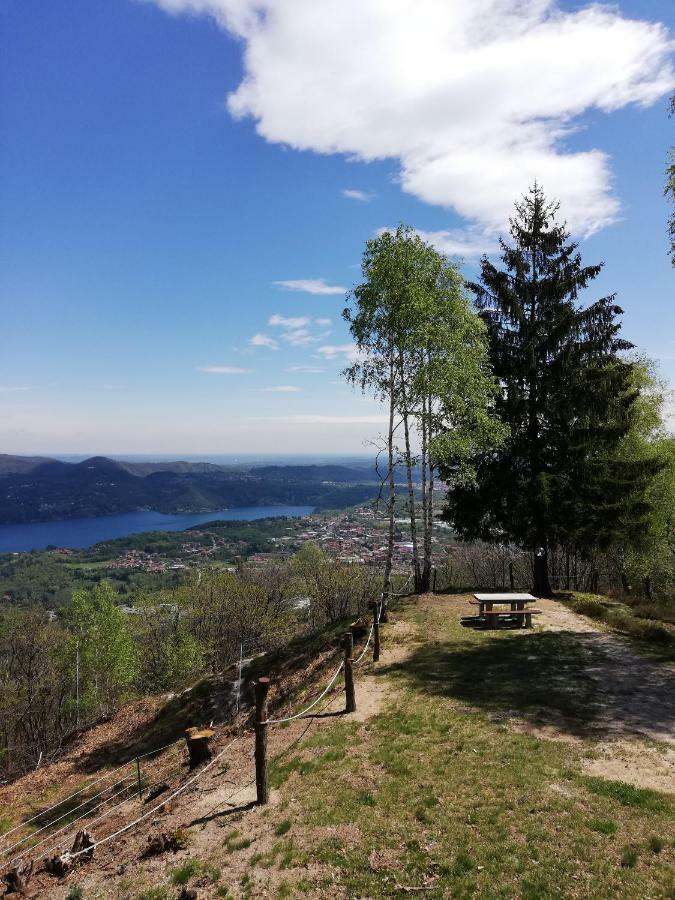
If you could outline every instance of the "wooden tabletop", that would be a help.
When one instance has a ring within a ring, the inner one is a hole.
[[[501,603],[524,602],[536,602],[536,598],[532,595],[528,593],[475,593],[474,596],[476,600],[482,603]]]

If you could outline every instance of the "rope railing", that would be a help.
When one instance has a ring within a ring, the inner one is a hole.
[[[7,864],[12,866],[28,855],[32,854],[36,850],[53,839],[57,835],[62,833],[71,831],[74,824],[89,816],[106,804],[135,787],[135,784],[127,784],[122,788],[110,797],[104,799],[94,807],[86,811],[76,818],[70,821],[60,828],[55,831],[50,833],[36,844],[25,849]],[[46,858],[55,849],[65,843],[64,839],[48,851],[46,851],[44,857],[39,857],[38,859]],[[87,824],[92,825],[104,817],[102,816]],[[119,805],[127,801],[126,797]]]
[[[287,717],[279,719],[268,719],[262,724],[273,725],[286,723],[302,717],[315,707],[318,703],[328,692],[333,685],[340,673],[344,667],[344,662],[341,662],[334,674],[323,691],[309,706],[297,713]]]
[[[4,849],[3,853],[7,854],[17,847],[40,834],[46,830],[89,804],[94,800],[106,793],[113,788],[124,782],[131,781],[133,776],[129,775],[107,787],[57,818],[46,824],[37,830],[25,836],[10,846]]]
[[[37,813],[30,818],[14,826],[0,836],[1,840],[41,818],[88,790],[140,760],[161,752],[178,743],[183,739],[179,739],[168,744],[136,756],[132,759],[107,772],[103,775],[69,795],[59,800],[51,806]],[[7,853],[24,840],[4,848],[0,848],[0,853]],[[102,791],[88,799],[92,800],[101,795]],[[35,836],[37,832],[33,832],[26,837]],[[48,824],[54,824],[61,819],[57,819]],[[119,782],[105,789],[116,786]]]
[[[91,854],[98,847],[103,845],[127,832],[138,824],[151,816],[182,793],[200,778],[236,743],[242,738],[237,737],[227,745],[201,769],[176,790],[171,793],[168,797],[164,797],[160,802],[145,813],[111,834],[72,854],[70,859],[75,859],[84,854]]]
[[[51,832],[37,844],[32,846],[13,859],[9,864],[10,866],[19,861],[26,856],[61,833],[66,832],[66,835],[41,856],[36,858],[37,862],[47,858],[56,850],[68,844],[68,833],[74,831],[73,826],[83,819],[87,818],[103,806],[131,790],[137,790],[136,779],[132,775],[131,782],[111,796],[103,800],[92,809],[87,810],[75,819],[67,823],[55,832]],[[122,805],[130,800],[132,796],[126,796],[93,820],[86,822],[87,826],[91,827],[106,818]],[[145,789],[155,786],[165,778],[168,768],[155,775],[154,779],[149,785],[145,785]],[[175,746],[178,741],[167,745],[164,749]],[[170,772],[175,772],[175,766]]]
[[[270,685],[269,678],[260,677],[256,683],[255,750],[257,803],[268,803],[269,791],[267,776],[267,730],[270,725],[281,725],[304,718],[323,701],[335,685],[340,675],[344,674],[347,713],[356,711],[353,668],[363,662],[374,638],[373,660],[379,659],[379,630],[384,603],[382,599],[370,603],[374,615],[367,637],[358,657],[354,659],[353,630],[344,633],[342,643],[345,656],[330,677],[324,688],[312,702],[300,710],[285,717],[269,718],[267,714],[267,694]],[[77,812],[83,810],[79,816],[72,818],[56,831],[51,831],[37,843],[25,848],[10,861],[9,865],[17,864],[46,844],[51,844],[35,861],[41,862],[50,859],[51,854],[67,846],[78,823],[86,819],[88,828],[108,818],[132,798],[127,794],[134,786],[134,775],[126,775],[40,828],[1,851],[7,853]],[[152,816],[199,781],[242,738],[241,733],[232,740],[194,774],[168,794],[162,793],[161,799],[149,809],[106,835],[82,847],[78,837],[72,850],[63,852],[62,864],[66,866],[83,857],[90,858],[95,849],[115,840]],[[141,772],[138,760],[160,753],[179,743],[182,738],[160,747],[146,752],[125,763],[8,831],[5,835],[27,826],[47,813],[53,811],[128,766],[136,763],[139,795],[141,797]],[[152,784],[159,785],[166,775],[163,769],[159,773],[155,770]],[[311,716],[308,723],[308,728],[317,716]],[[90,804],[99,798],[103,798],[94,807]],[[99,809],[104,811],[91,818]],[[192,746],[189,746],[192,764]],[[240,787],[232,796],[244,789]],[[120,790],[112,791],[123,784]]]

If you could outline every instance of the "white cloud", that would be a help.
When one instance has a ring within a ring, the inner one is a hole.
[[[279,346],[276,340],[270,336],[262,333],[257,333],[250,339],[249,344],[254,347],[264,347],[273,350],[278,350]]]
[[[356,189],[343,189],[341,192],[342,196],[348,199],[356,200],[362,202],[368,202],[374,198],[375,194]]]
[[[292,346],[308,346],[318,343],[330,334],[330,330],[325,330],[331,323],[329,319],[312,319],[308,317],[288,317],[278,314],[273,314],[268,321],[269,326],[282,328],[281,339]]]
[[[291,393],[297,393],[302,391],[302,388],[296,386],[290,385],[279,385],[263,388],[262,390],[266,392]]]
[[[320,374],[324,372],[324,370],[320,368],[307,365],[295,365],[288,367],[285,371],[290,373],[307,374]]]
[[[0,393],[4,393],[23,392],[31,389],[27,386],[2,385],[0,385]]]
[[[356,360],[360,355],[358,349],[354,343],[339,345],[325,345],[317,348],[317,354],[328,360],[332,360],[341,356],[351,361]]]
[[[270,142],[321,153],[342,153],[359,160],[398,160],[401,188],[425,201],[450,207],[481,229],[503,230],[516,198],[537,178],[550,196],[559,197],[572,231],[586,235],[612,222],[620,214],[607,155],[585,139],[586,149],[571,150],[565,140],[581,115],[593,109],[608,113],[631,104],[649,105],[672,90],[675,78],[668,58],[674,46],[664,25],[626,18],[617,7],[592,3],[573,9],[563,9],[559,0],[337,0],[318,3],[314,0],[153,0],[169,12],[207,13],[244,44],[244,78],[227,100],[232,116],[253,119],[259,134]],[[342,293],[320,280],[278,282],[280,287],[314,293]]]
[[[196,370],[204,373],[215,374],[248,374],[253,371],[250,369],[233,366],[199,366]]]
[[[274,282],[274,285],[288,291],[308,293],[315,295],[330,295],[345,294],[348,290],[341,286],[328,284],[324,278],[314,279],[280,280]]]
[[[291,329],[303,328],[311,323],[311,319],[306,317],[285,317],[278,314],[273,314],[269,320],[268,325],[273,326],[280,326]]]

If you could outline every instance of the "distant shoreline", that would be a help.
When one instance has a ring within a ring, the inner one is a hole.
[[[181,531],[197,525],[218,521],[255,521],[260,519],[309,516],[314,510],[315,506],[279,504],[235,507],[195,513],[166,514],[151,510],[144,510],[115,514],[14,524],[0,525],[0,554],[40,551],[52,546],[61,549],[83,549],[99,543],[128,535],[154,531]]]

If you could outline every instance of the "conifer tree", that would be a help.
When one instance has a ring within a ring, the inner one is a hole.
[[[495,410],[511,434],[502,446],[477,460],[477,481],[471,486],[459,485],[449,492],[446,514],[462,537],[515,543],[533,551],[533,591],[539,596],[551,596],[547,557],[552,546],[561,545],[580,552],[607,547],[620,537],[627,540],[638,531],[649,508],[644,499],[645,489],[657,466],[649,459],[621,459],[614,451],[629,428],[631,408],[636,399],[630,361],[621,354],[633,346],[620,337],[619,309],[612,294],[583,307],[579,302],[580,293],[599,275],[602,265],[583,266],[577,245],[556,218],[558,204],[548,202],[537,184],[517,206],[511,225],[512,245],[502,241],[502,269],[483,257],[480,282],[469,285],[489,333],[491,362],[502,389]]]

